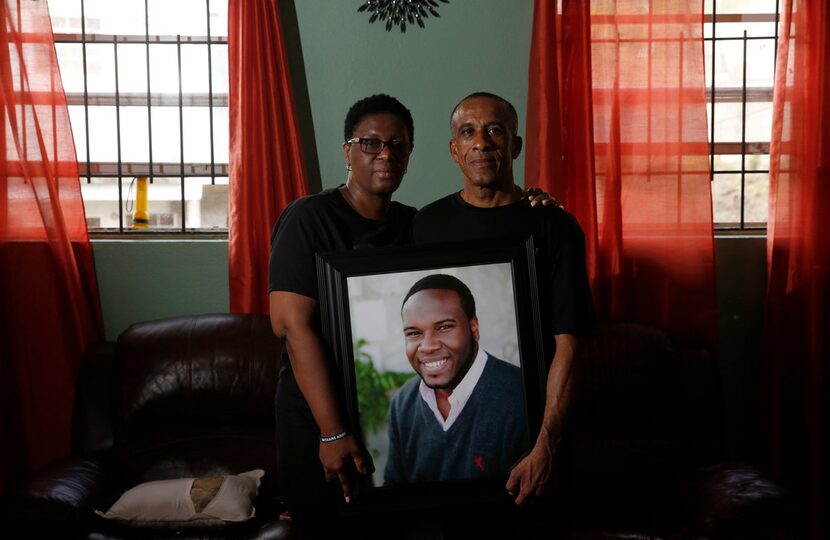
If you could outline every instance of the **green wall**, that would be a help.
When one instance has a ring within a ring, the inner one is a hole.
[[[229,309],[228,274],[228,249],[226,240],[93,240],[93,249],[106,335],[108,340],[114,340],[131,323],[181,315],[208,313],[226,313]]]
[[[715,250],[717,269],[718,304],[720,343],[719,355],[726,412],[727,441],[731,455],[743,459],[752,458],[753,432],[756,426],[751,423],[757,418],[756,408],[758,401],[759,367],[761,358],[763,321],[766,286],[766,238],[762,236],[725,236],[716,239]]]
[[[533,4],[531,0],[455,0],[439,7],[440,18],[430,18],[425,21],[426,28],[408,28],[404,35],[396,29],[388,33],[380,23],[369,24],[367,14],[357,13],[358,1],[312,1],[280,2],[285,26],[292,27],[291,8],[295,8],[301,51],[289,44],[289,54],[302,56],[322,187],[333,187],[345,182],[346,173],[342,149],[344,116],[351,104],[363,97],[378,93],[394,95],[411,110],[415,123],[415,148],[404,181],[395,198],[404,203],[419,207],[460,188],[460,173],[448,154],[449,115],[456,103],[467,94],[483,89],[501,95],[513,103],[519,115],[521,132],[525,131],[528,67]],[[524,163],[522,156],[515,164],[516,180],[523,179]],[[300,81],[297,94],[304,92]]]

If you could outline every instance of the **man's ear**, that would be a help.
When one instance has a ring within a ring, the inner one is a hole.
[[[477,317],[473,317],[470,321],[470,326],[471,332],[473,335],[475,341],[478,342],[479,340],[479,332],[478,321]]]
[[[449,140],[449,150],[454,162],[459,163],[459,158],[457,146],[455,139],[454,138]]]
[[[515,159],[520,155],[523,145],[523,139],[517,135],[513,137],[513,149],[512,158]]]

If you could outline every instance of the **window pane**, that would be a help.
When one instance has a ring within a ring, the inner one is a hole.
[[[717,0],[716,7],[718,13],[775,13],[776,0]],[[712,13],[713,5],[712,0],[705,0],[704,7],[705,13]]]
[[[65,92],[70,93],[83,93],[83,68],[82,45],[73,43],[55,43],[58,62],[61,74],[61,79]]]
[[[747,105],[747,114],[746,141],[771,141],[772,109],[772,102],[749,102]]]
[[[180,151],[179,122],[179,111],[178,107],[152,107],[153,158],[154,162],[159,163],[179,163],[181,158]]]
[[[122,93],[142,93],[146,94],[147,90],[146,65],[146,48],[144,44],[119,44],[118,49],[118,55],[119,71],[118,75],[119,91]]]
[[[214,94],[227,94],[229,85],[228,64],[228,58],[227,45],[211,45],[212,63],[212,82]]]
[[[714,171],[731,171],[740,170],[741,166],[741,155],[725,154],[717,154],[714,158]]]
[[[87,79],[88,91],[91,93],[115,93],[115,74],[114,45],[110,44],[95,44],[89,43],[87,46]]]
[[[747,43],[747,86],[758,87],[773,87],[774,81],[775,40],[754,40]]]
[[[765,173],[749,174],[745,176],[745,223],[766,223],[768,218],[769,175]]]
[[[149,31],[151,35],[160,35],[207,36],[207,8],[204,0],[148,0],[149,14]]]
[[[111,228],[118,229],[119,223],[118,200],[119,202],[118,183],[116,178],[91,178],[90,183],[82,182],[81,188],[88,226],[96,228]],[[122,193],[125,200],[126,200],[130,179],[122,179]]]
[[[183,112],[184,114],[184,150],[185,162],[192,163],[208,163],[210,160],[210,121],[207,107],[186,107]]]
[[[214,109],[214,158],[216,163],[222,163],[227,164],[229,159],[229,120],[227,107],[218,107]]]
[[[775,24],[772,22],[716,22],[715,38],[734,37],[743,37],[745,30],[747,33],[747,37],[775,37]],[[741,43],[739,40],[734,43]],[[711,33],[706,37],[711,37]]]
[[[216,185],[211,185],[211,178],[186,178],[187,189],[186,193],[187,199],[186,228],[191,228],[228,230],[228,193],[227,178],[217,179]]]
[[[89,137],[90,159],[93,162],[117,162],[117,140],[116,117],[116,108],[112,106],[89,106],[89,128],[90,132]]]
[[[208,49],[207,45],[182,45],[181,49],[182,67],[182,87],[184,93],[208,93],[208,82],[209,78],[207,53]]]
[[[148,119],[146,107],[138,107],[130,106],[128,107],[121,107],[121,127],[122,149],[122,162],[149,162],[149,150]]]
[[[81,33],[81,11],[80,0],[50,0],[48,4],[53,33]]]
[[[751,155],[747,155],[745,163],[747,170],[769,170],[769,154],[753,154]]]
[[[80,162],[86,162],[86,152],[85,119],[83,106],[68,106],[68,108],[76,152],[76,159]]]
[[[714,223],[732,223],[736,224],[740,223],[740,198],[741,194],[739,174],[715,174],[712,184],[713,214]]]
[[[715,103],[715,126],[714,136],[715,142],[741,142],[742,120],[742,107],[741,103]]]
[[[705,41],[704,44],[705,75],[705,83],[707,88],[710,88],[712,83],[712,47],[713,43],[710,41]]]
[[[741,87],[743,75],[743,55],[742,48],[743,46],[741,41],[718,41],[715,45],[715,83],[716,87]]]
[[[86,33],[91,34],[145,35],[145,17],[144,0],[84,0],[84,4],[86,20]]]
[[[210,26],[211,36],[227,36],[228,20],[227,0],[209,0],[210,10]]]
[[[177,47],[175,44],[150,44],[150,70],[151,92],[156,93],[178,94],[179,89],[178,84],[178,70]]]

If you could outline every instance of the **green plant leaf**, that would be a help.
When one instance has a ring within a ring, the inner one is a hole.
[[[392,394],[409,379],[415,376],[414,372],[407,373],[390,371],[380,372],[376,369],[372,356],[363,349],[369,343],[363,338],[359,338],[353,343],[355,373],[360,421],[364,432],[369,431],[376,434],[385,422]]]

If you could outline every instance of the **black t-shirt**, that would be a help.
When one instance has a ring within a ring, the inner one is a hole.
[[[531,207],[527,199],[499,207],[481,208],[466,203],[457,192],[428,205],[419,211],[413,220],[413,243],[447,242],[482,239],[511,238],[525,239],[532,234],[536,251],[537,285],[539,294],[545,357],[548,363],[555,352],[554,334],[572,334],[588,339],[593,337],[595,322],[593,306],[585,263],[584,234],[575,219],[565,211],[555,206]]]
[[[272,233],[269,266],[269,291],[283,291],[292,292],[318,300],[319,295],[316,266],[316,253],[334,252],[409,243],[411,233],[411,225],[416,209],[393,201],[389,210],[382,220],[371,220],[363,217],[348,204],[337,188],[331,188],[314,195],[309,195],[298,199],[289,204],[279,217]],[[300,396],[287,355],[287,351],[284,347],[280,383],[291,386],[291,392],[296,396]]]
[[[285,291],[299,294],[315,299],[319,299],[315,254],[394,245],[409,242],[412,219],[416,212],[414,208],[393,201],[384,219],[378,221],[367,219],[356,212],[343,198],[338,188],[333,188],[295,200],[282,212],[272,232],[269,268],[269,291]]]

